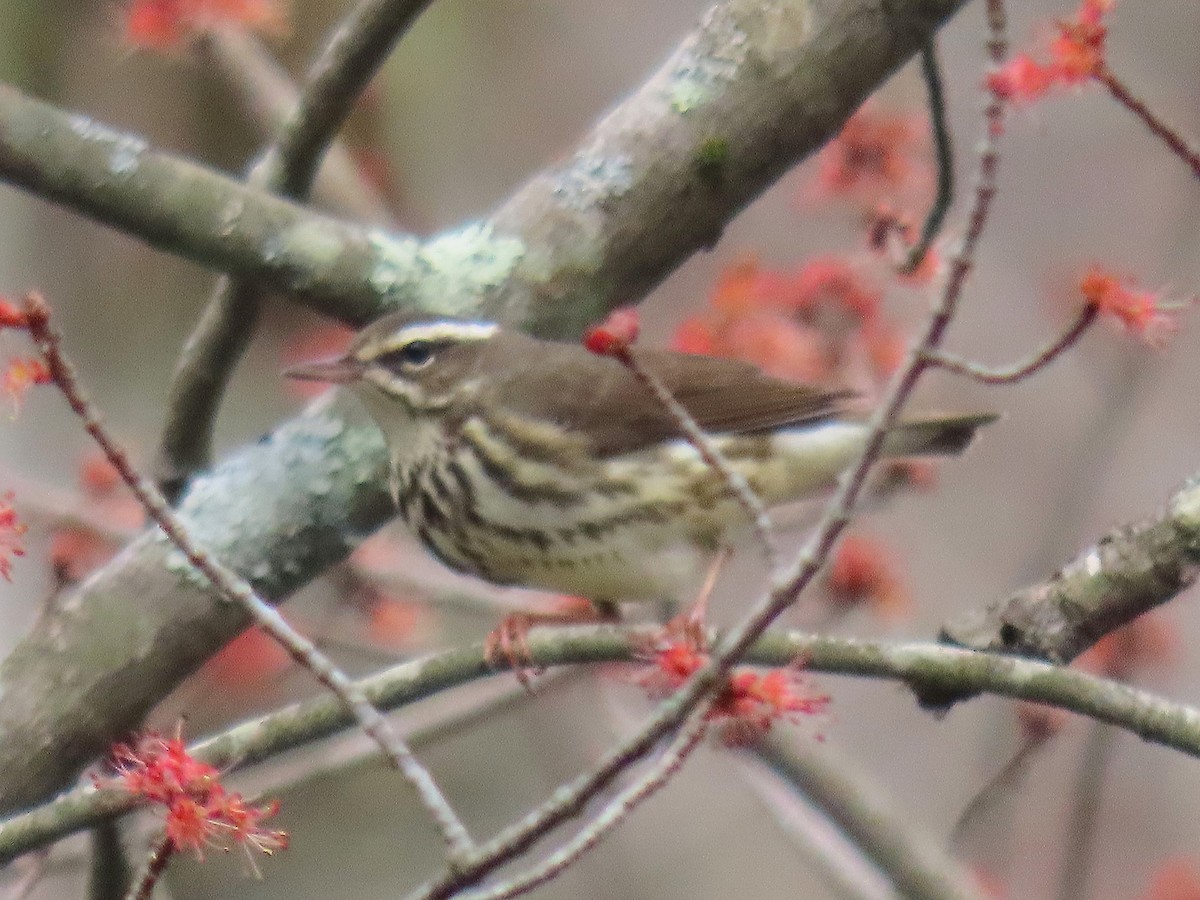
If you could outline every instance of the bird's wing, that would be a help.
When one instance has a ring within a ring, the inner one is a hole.
[[[683,436],[680,427],[648,389],[620,362],[591,355],[580,346],[554,345],[530,341],[528,366],[491,385],[501,405],[516,415],[557,422],[588,442],[593,452],[602,457],[634,452],[664,440]],[[845,410],[854,392],[824,389],[774,378],[748,363],[661,350],[636,350],[638,359],[663,382],[705,432],[743,434],[826,418]]]

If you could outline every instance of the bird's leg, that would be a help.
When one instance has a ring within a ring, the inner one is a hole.
[[[696,598],[691,607],[678,615],[665,625],[667,632],[680,635],[697,648],[707,648],[707,615],[709,603],[720,573],[732,554],[732,548],[727,545],[722,545],[714,556]]]
[[[620,612],[617,602],[607,600],[591,601],[584,598],[564,595],[560,599],[560,608],[552,612],[517,612],[505,617],[501,622],[485,639],[485,660],[491,668],[501,668],[501,663],[507,663],[521,684],[529,690],[533,676],[540,674],[542,670],[532,664],[532,653],[529,641],[529,633],[532,628],[543,625],[558,625],[620,622]]]

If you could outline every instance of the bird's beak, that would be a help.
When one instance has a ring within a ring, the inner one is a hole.
[[[284,372],[284,376],[292,379],[339,384],[351,383],[361,378],[364,368],[364,364],[349,355],[338,358],[301,364],[287,368]]]

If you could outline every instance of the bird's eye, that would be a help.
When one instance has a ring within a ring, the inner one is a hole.
[[[417,339],[409,342],[400,347],[381,355],[378,362],[390,368],[401,368],[414,369],[421,368],[432,362],[435,350],[434,342]]]

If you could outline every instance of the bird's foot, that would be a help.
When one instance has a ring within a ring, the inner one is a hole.
[[[585,599],[563,595],[558,609],[552,612],[518,612],[505,617],[485,640],[484,654],[486,663],[493,669],[510,668],[522,686],[531,691],[532,680],[544,670],[534,664],[529,639],[529,632],[535,627],[546,625],[560,625],[613,622],[619,621],[619,613],[614,605],[594,603]]]

